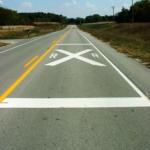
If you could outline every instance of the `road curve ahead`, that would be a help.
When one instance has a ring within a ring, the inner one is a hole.
[[[15,45],[0,48],[0,108],[0,120],[1,124],[0,131],[0,149],[5,150],[13,149],[14,150],[24,150],[28,149],[35,150],[51,149],[78,150],[98,150],[100,149],[105,150],[109,149],[114,150],[150,149],[150,142],[149,144],[150,132],[149,126],[150,124],[150,102],[147,97],[150,87],[150,71],[146,68],[134,60],[125,56],[117,52],[107,44],[100,41],[87,33],[80,30],[75,26],[68,26],[66,29],[39,37],[32,39],[25,40]]]

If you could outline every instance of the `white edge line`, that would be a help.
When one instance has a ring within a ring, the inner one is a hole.
[[[65,43],[61,43],[63,44],[56,44],[59,46],[71,46],[69,45],[74,46],[81,46],[84,45],[82,46],[87,45],[92,45],[89,43],[82,43],[84,44],[80,43],[67,43],[69,44]]]
[[[130,98],[126,97],[128,98],[55,98],[49,99],[45,98],[8,98],[2,103],[0,103],[0,108],[125,108],[136,107],[134,108],[141,107],[150,107],[150,101],[145,100],[145,98]]]
[[[92,45],[103,57],[116,71],[120,74],[131,87],[143,98],[147,99],[149,101],[148,99],[144,94],[131,80],[122,72],[121,71],[121,70],[116,67],[102,52],[90,41],[87,37],[78,31],[78,33]]]
[[[28,44],[33,42],[44,38],[52,35],[56,33],[57,32],[60,32],[58,31],[51,33],[46,34],[48,35],[43,35],[42,37],[36,38],[30,41],[24,43],[16,46],[3,51],[0,51],[0,54],[2,54],[6,52],[12,51],[14,49]]]
[[[29,41],[20,45],[18,45],[14,47],[8,49],[0,52],[0,54],[11,51],[16,48],[26,45],[33,42],[37,40],[38,40],[40,39],[35,39],[30,41]]]

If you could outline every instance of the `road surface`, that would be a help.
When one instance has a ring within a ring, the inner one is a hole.
[[[109,149],[114,150],[139,150],[143,149],[146,150],[150,149],[150,102],[148,98],[150,90],[150,70],[140,64],[134,60],[122,54],[118,53],[108,45],[98,40],[92,36],[79,30],[76,26],[68,26],[66,29],[39,37],[32,39],[25,40],[13,45],[0,48],[0,91],[1,95],[0,112],[0,120],[1,124],[0,131],[0,149],[5,150],[35,150],[61,149],[68,150],[92,150],[105,150]]]

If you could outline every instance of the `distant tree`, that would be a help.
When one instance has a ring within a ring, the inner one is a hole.
[[[108,15],[104,16],[100,16],[99,14],[93,14],[95,15],[91,15],[84,18],[79,17],[75,18],[68,18],[67,20],[67,24],[77,24],[78,25],[84,23],[91,23],[105,21],[112,21],[113,20],[113,16],[106,16]]]
[[[142,0],[137,2],[136,2],[133,7],[132,9],[132,6],[131,6],[129,10],[124,8],[123,8],[121,12],[119,12],[116,16],[116,21],[119,22],[131,22],[132,18],[132,10],[133,8],[134,10],[134,21],[137,22],[150,22],[150,0]]]
[[[13,11],[9,9],[7,9],[0,7],[0,25],[9,25],[18,24],[20,20],[20,18],[16,11]]]
[[[74,18],[68,18],[67,20],[67,24],[76,24],[76,19]]]
[[[98,14],[94,14],[94,15],[87,16],[85,19],[85,22],[88,23],[99,22],[103,20],[103,17]]]
[[[150,0],[144,0],[137,2],[134,4],[134,9],[133,7],[134,11],[134,17],[136,22],[150,22]],[[130,9],[130,13],[131,15],[132,6]]]
[[[20,15],[22,19],[22,23],[25,24],[32,24],[34,22],[53,22],[66,23],[66,19],[67,21],[66,17],[62,16],[63,15],[58,15],[50,13],[37,12],[35,13],[19,13],[19,15]]]
[[[67,22],[67,18],[61,15],[60,15],[49,13],[38,12],[34,13],[17,13],[17,11],[12,10],[1,7],[0,8],[0,25],[8,25],[25,24],[32,24],[34,22],[54,22],[65,23]]]
[[[80,17],[76,18],[76,24],[80,24],[84,23],[84,18],[78,18]]]
[[[103,16],[102,17],[102,21],[114,21],[114,16],[110,16],[107,15]]]
[[[128,16],[130,16],[129,11],[128,9],[122,8],[122,11],[117,14],[116,17],[116,21],[119,22],[129,22],[130,17]]]
[[[36,12],[34,13],[17,13],[17,11],[12,10],[1,7],[0,8],[0,25],[8,25],[27,24],[31,24],[34,22],[55,22],[72,24],[91,23],[103,21],[111,21],[113,20],[113,16],[101,16],[98,14],[91,15],[84,18],[67,18],[61,15],[59,15],[51,13]],[[131,22],[132,16],[132,9],[134,9],[134,16],[135,22],[150,22],[150,0],[142,0],[137,2],[136,2],[133,7],[134,8],[130,7],[130,9],[122,8],[121,12],[120,12],[117,14],[116,14],[115,18],[117,22]]]

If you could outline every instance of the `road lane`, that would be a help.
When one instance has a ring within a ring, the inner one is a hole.
[[[150,150],[150,131],[149,127],[150,123],[150,112],[149,108],[140,108],[132,109],[134,108],[118,109],[114,108],[112,109],[0,109],[0,120],[1,124],[0,131],[0,149],[5,150],[47,150],[51,149],[56,150],[94,150],[110,150],[108,149],[115,150],[134,150],[132,149],[141,150]]]
[[[56,40],[64,33],[69,29],[66,29],[61,31],[46,35],[47,36],[43,36],[40,39],[26,45],[23,45],[11,50],[12,51],[7,51],[8,50],[8,47],[4,50],[4,46],[2,49],[6,53],[1,53],[0,56],[0,92],[1,94],[22,74],[25,70],[24,66],[27,62],[30,59],[37,55],[40,55],[47,50],[52,43],[52,42]]]
[[[114,150],[133,150],[150,149],[150,128],[150,109],[142,107],[143,108],[117,108],[71,109],[0,109],[0,149],[5,150],[35,150],[47,150],[52,149],[57,150],[61,149],[68,150],[98,150],[100,149],[105,150],[109,149]],[[111,97],[115,96],[125,98],[126,96],[139,98],[139,96],[129,84],[110,66],[108,62],[93,49],[85,39],[81,37],[75,29],[71,29],[70,33],[62,43],[72,43],[69,45],[59,45],[52,56],[50,55],[32,72],[14,92],[10,97],[36,97],[40,96],[41,98],[48,97],[85,97],[83,96],[92,97]],[[0,73],[5,80],[5,77],[16,80],[17,76],[20,72],[21,66],[23,67],[24,64],[39,52],[45,51],[49,45],[49,40],[59,38],[54,35],[54,37],[45,38],[44,41],[36,42],[31,46],[25,48],[12,51],[3,57],[0,54],[1,69]],[[66,56],[68,55],[56,52],[57,49],[62,49],[72,53],[77,53],[89,49],[94,50],[81,56],[104,64],[107,66],[105,67],[93,66],[77,59],[73,59],[54,67],[44,65]],[[122,71],[127,73],[131,66],[135,66],[135,64],[131,62],[129,58],[122,58],[127,61],[124,65],[118,65],[119,59],[115,56],[121,56],[110,49],[103,48],[102,51],[108,56],[112,55],[110,58],[114,57],[113,61]],[[144,88],[144,81],[146,86],[144,89],[148,89],[149,85],[148,84],[149,79],[148,76],[149,72],[144,69],[140,68],[145,74],[143,78],[139,81]],[[91,36],[86,34],[89,39],[98,47],[102,48],[104,45]],[[134,82],[139,79],[133,72],[131,78]],[[18,52],[20,53],[23,51],[20,55],[21,59],[18,59]],[[37,51],[33,50],[33,49],[36,44]],[[4,86],[7,82],[4,82],[0,85]],[[28,58],[24,58],[22,54],[24,54]],[[6,69],[2,63],[4,63],[7,67]],[[76,45],[72,45],[75,41]],[[20,69],[16,69],[19,65]],[[127,66],[128,69],[124,70]],[[82,46],[81,43],[85,43]],[[25,54],[24,50],[27,51]],[[2,80],[1,75],[0,78]]]
[[[146,95],[149,97],[150,97],[150,83],[149,85],[150,77],[150,69],[146,67],[134,59],[129,57],[126,55],[122,53],[117,52],[114,48],[110,47],[110,45],[101,41],[93,36],[92,37],[89,33],[83,32],[86,37],[100,50],[101,50],[103,54],[109,58],[113,63],[114,64],[135,84],[136,84],[136,86],[140,88],[144,93]]]
[[[23,83],[14,91],[10,97],[17,98],[90,98],[113,97],[141,97],[113,68],[96,50],[92,45],[78,33],[76,28],[71,30],[67,36],[61,44],[67,44],[65,45],[59,45],[54,51],[52,55],[57,54],[56,59],[55,57],[50,59],[51,55],[45,59],[33,73],[23,81]],[[56,66],[47,65],[52,64],[53,61]],[[73,56],[68,57],[68,53]],[[99,64],[103,66],[94,65]],[[77,58],[74,57],[78,54]],[[58,66],[56,64],[58,60]]]

